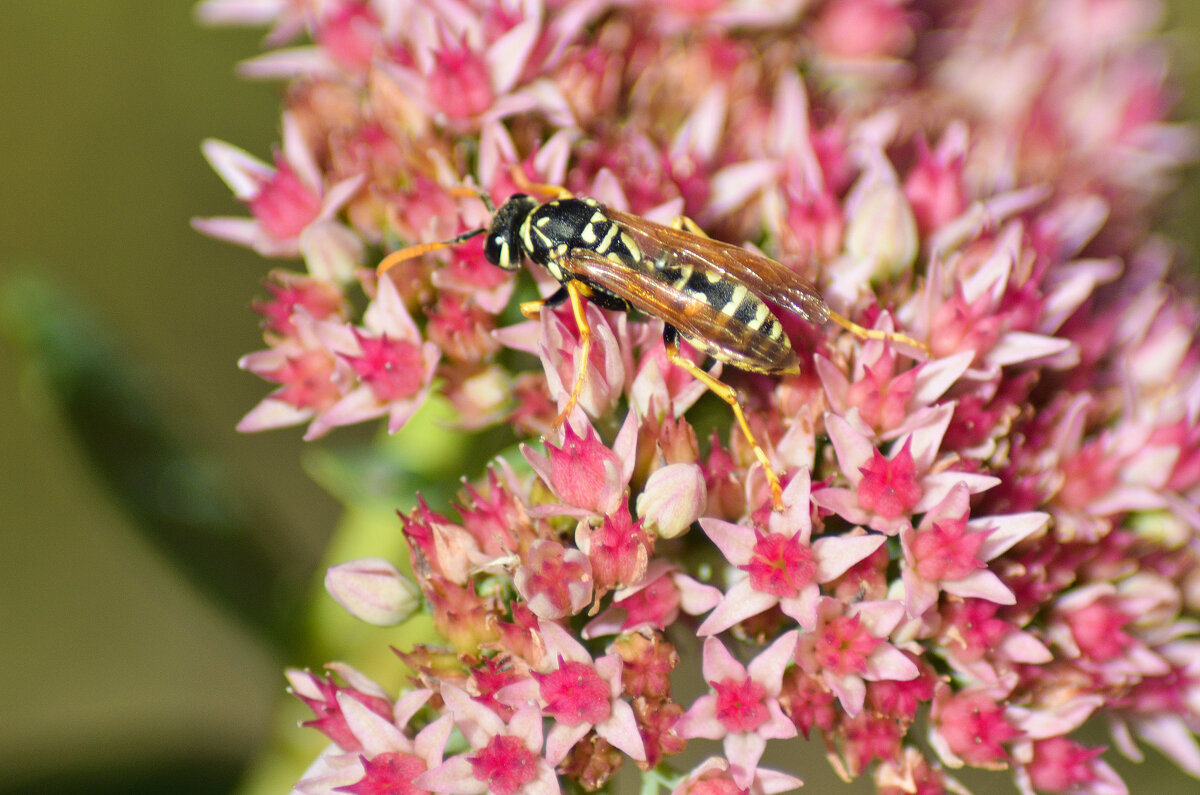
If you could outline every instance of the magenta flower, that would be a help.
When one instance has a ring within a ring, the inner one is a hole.
[[[289,671],[288,676],[295,694],[317,712],[318,720],[308,723],[332,738],[333,743],[307,770],[297,787],[304,791],[332,795],[334,791],[372,792],[401,776],[413,777],[441,763],[443,751],[454,726],[448,714],[427,724],[415,735],[405,729],[413,717],[433,694],[428,690],[412,690],[392,704],[378,685],[348,666],[330,665],[350,686],[336,686],[330,676],[324,681],[308,673]]]
[[[304,140],[295,117],[284,115],[284,147],[273,168],[232,145],[212,139],[204,144],[204,155],[238,198],[249,206],[254,219],[224,218],[196,219],[192,225],[205,234],[252,248],[265,256],[288,257],[303,255],[311,274],[326,280],[347,281],[363,259],[363,243],[353,232],[333,219],[362,184],[361,176],[351,177],[325,188],[319,167]]]

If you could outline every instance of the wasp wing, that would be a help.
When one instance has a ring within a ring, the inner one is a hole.
[[[758,296],[813,323],[822,324],[828,319],[829,309],[813,284],[776,261],[738,246],[646,220],[638,216],[605,208],[605,214],[629,233],[641,248],[642,258],[651,262],[671,263],[678,267],[688,267],[705,273],[718,274],[729,281],[744,285]]]
[[[740,318],[663,279],[651,262],[644,259],[636,263],[607,258],[590,249],[573,249],[560,263],[561,267],[583,283],[616,295],[645,314],[659,318],[678,331],[697,350],[743,370],[767,373],[792,373],[798,371],[798,362],[786,336],[781,333],[773,337],[760,332]]]

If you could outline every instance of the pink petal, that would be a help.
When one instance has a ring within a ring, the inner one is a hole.
[[[817,565],[816,580],[822,583],[828,582],[844,574],[848,569],[871,555],[886,542],[886,537],[878,534],[849,536],[829,536],[820,538],[812,544],[815,561]]]

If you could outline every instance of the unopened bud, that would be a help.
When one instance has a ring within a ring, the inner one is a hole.
[[[354,617],[374,625],[389,626],[401,623],[415,611],[419,603],[419,590],[390,563],[378,558],[364,558],[331,567],[326,573],[325,584],[327,592]]]
[[[848,220],[845,243],[848,254],[856,261],[870,263],[872,278],[880,280],[887,280],[902,274],[911,268],[916,258],[919,246],[919,237],[913,210],[899,185],[893,180],[877,179],[874,183],[864,187]]]
[[[707,493],[703,473],[698,465],[691,463],[679,463],[660,468],[651,474],[642,493],[638,497],[636,505],[639,517],[644,520],[646,526],[660,537],[671,538],[682,534],[701,514],[707,503]]]

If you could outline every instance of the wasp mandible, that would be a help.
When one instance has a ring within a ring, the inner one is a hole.
[[[569,300],[580,334],[577,374],[568,402],[555,420],[557,426],[571,413],[583,389],[592,336],[583,305],[584,298],[605,309],[627,311],[632,308],[664,322],[664,341],[669,361],[691,374],[730,406],[770,484],[774,509],[782,508],[781,482],[749,426],[735,390],[679,353],[680,338],[708,356],[742,370],[772,375],[798,374],[800,362],[770,304],[817,324],[832,321],[862,339],[891,339],[928,352],[926,345],[904,334],[867,329],[832,311],[812,284],[778,262],[734,245],[709,238],[693,221],[681,215],[670,227],[606,207],[594,199],[575,197],[563,188],[518,180],[520,189],[555,197],[542,204],[527,193],[516,193],[497,209],[485,193],[466,190],[482,199],[492,217],[489,229],[473,229],[449,240],[412,246],[392,253],[377,266],[380,275],[400,262],[486,234],[484,255],[491,264],[513,272],[527,259],[544,267],[561,286],[547,298],[521,304],[525,317],[536,318],[544,306],[555,307]]]

